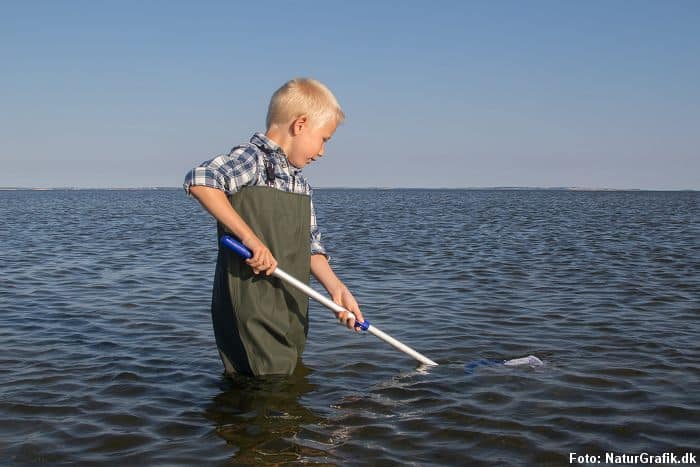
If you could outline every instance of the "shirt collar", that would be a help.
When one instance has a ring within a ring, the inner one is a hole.
[[[257,132],[251,137],[250,142],[255,145],[278,161],[281,166],[287,168],[291,173],[295,174],[300,173],[302,169],[296,167],[289,163],[283,149],[276,143],[261,132]]]
[[[260,132],[256,132],[249,141],[267,152],[278,152],[284,154],[283,149],[279,145],[269,138],[264,134]]]

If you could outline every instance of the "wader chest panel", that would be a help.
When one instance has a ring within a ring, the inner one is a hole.
[[[308,331],[308,297],[274,277],[255,275],[250,267],[232,251],[220,248],[218,254],[212,302],[212,318],[218,349],[238,373],[258,375],[292,373],[303,351]],[[310,196],[287,192],[264,186],[248,186],[230,197],[232,206],[268,248],[286,272],[308,284],[310,272]],[[220,223],[218,230],[219,236],[227,232]]]

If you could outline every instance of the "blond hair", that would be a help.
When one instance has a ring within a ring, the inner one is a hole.
[[[286,125],[303,115],[307,116],[311,125],[316,128],[320,127],[333,120],[338,125],[344,120],[345,116],[333,93],[323,84],[315,79],[305,78],[297,78],[287,82],[278,89],[272,96],[269,104],[266,122],[268,128],[279,125]]]

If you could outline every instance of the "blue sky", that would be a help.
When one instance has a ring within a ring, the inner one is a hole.
[[[265,107],[272,92],[291,77],[312,76],[326,83],[336,94],[348,117],[326,149],[326,156],[305,170],[313,186],[401,187],[568,186],[700,190],[700,1],[643,1],[325,2],[29,1],[0,2],[0,186],[75,187],[179,186],[187,170],[264,130]]]

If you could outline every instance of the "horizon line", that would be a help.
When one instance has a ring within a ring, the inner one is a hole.
[[[625,188],[607,187],[563,186],[507,186],[466,186],[462,187],[446,186],[430,186],[426,187],[416,186],[321,186],[313,187],[314,190],[334,189],[339,190],[408,190],[412,189],[417,190],[536,190],[569,191],[671,191],[678,192],[683,191],[696,192],[698,188],[643,188],[629,187]],[[53,186],[37,187],[15,186],[0,186],[0,191],[47,191],[70,190],[110,190],[114,191],[121,190],[182,190],[182,186],[135,186],[131,187],[117,186],[98,186],[94,187],[68,186]]]

